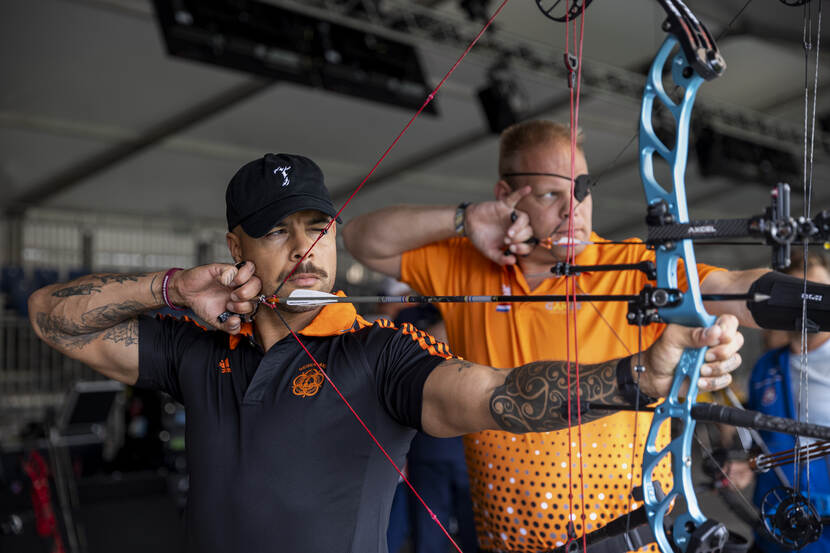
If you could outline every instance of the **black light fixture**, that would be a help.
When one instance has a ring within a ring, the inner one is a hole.
[[[487,21],[489,17],[489,11],[488,9],[490,0],[460,0],[460,6],[471,21]]]
[[[704,177],[715,176],[724,176],[748,183],[766,185],[789,180],[799,175],[800,165],[796,156],[790,151],[736,136],[709,126],[705,126],[696,131],[695,150],[697,154],[699,170]]]
[[[509,67],[509,60],[504,58],[495,63],[488,72],[488,82],[484,87],[478,90],[478,95],[480,103],[488,122],[491,132],[498,134],[508,127],[520,121],[527,108],[527,102],[524,92],[518,84],[517,79]]]
[[[408,44],[258,0],[152,0],[169,55],[230,68],[278,80],[288,81],[413,110],[419,108],[430,90],[416,48]],[[425,112],[437,114],[434,100],[425,108]]]

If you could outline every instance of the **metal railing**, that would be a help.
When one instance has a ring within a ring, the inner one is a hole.
[[[6,311],[0,314],[0,442],[18,434],[27,424],[44,420],[51,411],[60,407],[66,393],[77,380],[95,380],[105,378],[85,365],[58,352],[40,340],[26,319],[14,313]]]

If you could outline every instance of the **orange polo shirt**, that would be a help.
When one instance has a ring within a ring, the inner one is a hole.
[[[554,432],[517,435],[489,430],[464,437],[479,544],[485,549],[530,552],[562,545],[567,539],[566,528],[568,517],[573,515],[577,535],[583,534],[581,520],[583,500],[587,532],[629,511],[628,496],[632,480],[639,486],[643,444],[652,419],[650,413],[621,412],[581,426],[581,440],[585,493],[584,498],[576,494],[579,484],[579,439],[576,428]],[[449,342],[454,352],[467,360],[500,368],[509,368],[540,360],[567,360],[566,303],[525,303],[505,304],[437,304],[445,321]],[[500,267],[482,256],[466,238],[454,238],[404,253],[402,260],[402,279],[424,295],[541,295],[566,294],[565,278],[552,276],[531,291],[519,266]],[[577,348],[580,364],[597,363],[633,354],[652,345],[665,326],[654,324],[641,328],[628,324],[626,302],[581,302],[576,306],[577,332],[570,331],[570,358],[573,362]],[[576,278],[578,294],[635,294],[649,281],[640,271],[608,272],[586,272]],[[577,265],[634,263],[654,259],[654,253],[634,238],[631,245],[590,245],[575,259]],[[665,461],[654,474],[666,487],[671,484],[671,469]],[[569,448],[571,455],[571,477],[575,492],[574,510],[568,506]],[[699,263],[698,272],[701,279],[717,268]],[[661,437],[667,444],[670,425],[665,425]],[[632,458],[636,417],[636,457]],[[679,288],[685,289],[685,278],[680,276]],[[592,234],[591,241],[603,241],[598,235]]]

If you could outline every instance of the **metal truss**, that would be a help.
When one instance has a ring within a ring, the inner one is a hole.
[[[406,0],[265,0],[271,3],[325,20],[342,24],[425,48],[443,47],[461,51],[481,28],[481,22],[472,22],[463,17]],[[719,130],[798,153],[804,142],[804,129],[798,124],[792,124],[757,111],[707,98],[698,101],[695,114],[698,122],[716,126]],[[568,72],[563,62],[563,50],[547,47],[512,34],[491,32],[483,35],[473,52],[495,63],[507,60],[518,77],[529,74],[567,86]],[[587,94],[603,93],[640,101],[646,75],[588,60],[583,60],[582,75],[582,90]],[[816,131],[816,154],[830,153],[830,138]]]

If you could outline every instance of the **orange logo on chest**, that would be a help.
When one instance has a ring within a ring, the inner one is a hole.
[[[226,359],[220,361],[218,365],[219,368],[223,374],[232,372],[230,367],[228,358],[224,358]]]
[[[310,397],[316,395],[321,388],[324,382],[324,377],[321,371],[313,364],[309,364],[303,366],[298,369],[300,373],[294,379],[292,383],[292,393],[299,397]],[[322,363],[321,367],[326,367]]]

